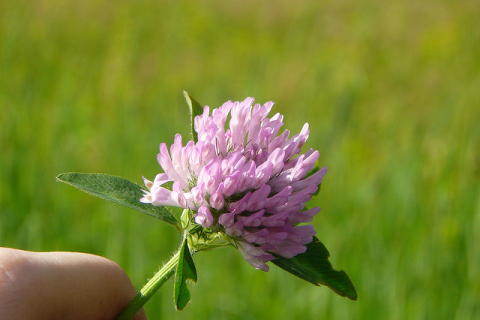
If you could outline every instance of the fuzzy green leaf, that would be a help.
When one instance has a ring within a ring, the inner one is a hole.
[[[139,200],[144,194],[141,186],[124,178],[104,174],[86,173],[63,173],[56,177],[58,181],[66,183],[90,194],[115,203],[123,205],[160,219],[180,229],[180,225],[178,221],[167,207],[157,207],[152,205],[139,202]]]
[[[307,251],[292,258],[288,259],[281,257],[271,261],[276,265],[281,268],[300,278],[318,286],[323,285],[327,286],[340,296],[347,297],[352,300],[357,300],[357,293],[352,283],[347,274],[343,271],[337,271],[333,269],[331,264],[328,259],[330,255],[325,246],[315,237],[313,241],[307,245]]]
[[[194,129],[194,120],[196,116],[203,114],[203,107],[185,91],[184,92],[184,96],[187,103],[188,104],[191,118],[191,133],[193,141],[196,143],[198,140],[197,132]]]
[[[175,274],[174,293],[174,297],[175,305],[178,310],[182,310],[186,306],[190,300],[191,295],[186,283],[187,279],[196,282],[197,280],[197,275],[195,266],[193,260],[191,256],[186,236],[180,249],[180,253],[178,262]]]

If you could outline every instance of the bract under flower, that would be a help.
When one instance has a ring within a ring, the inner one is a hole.
[[[300,154],[309,133],[308,124],[304,125],[300,133],[290,138],[288,129],[277,135],[283,124],[283,116],[277,113],[271,118],[267,117],[272,107],[273,102],[253,105],[253,98],[248,98],[241,102],[228,101],[210,114],[208,105],[204,109],[203,114],[195,118],[194,128],[198,135],[198,142],[190,141],[183,147],[181,135],[177,134],[169,153],[166,143],[161,144],[158,160],[165,173],[158,174],[153,182],[143,178],[148,189],[139,201],[157,206],[169,205],[192,210],[195,223],[223,234],[230,239],[249,263],[258,269],[269,271],[266,262],[275,259],[275,254],[288,259],[306,251],[306,245],[312,241],[315,231],[312,225],[297,225],[312,221],[313,216],[320,211],[318,207],[305,210],[305,205],[316,191],[327,171],[325,167],[307,177],[308,173],[313,170],[320,153],[312,148],[304,154]],[[167,182],[174,182],[171,190],[163,186]],[[229,114],[230,118],[228,129],[224,129]]]

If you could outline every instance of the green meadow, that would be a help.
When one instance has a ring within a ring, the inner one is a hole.
[[[315,287],[272,265],[267,273],[253,269],[233,247],[194,255],[199,283],[190,286],[193,299],[183,312],[174,309],[172,281],[168,282],[145,306],[149,319],[369,319],[480,319],[480,2],[475,0],[367,1],[290,1],[284,0],[208,1],[2,0],[0,10],[0,246],[37,251],[80,251],[104,256],[121,264],[139,290],[177,247],[181,239],[175,229],[157,219],[90,196],[54,180],[62,172],[100,172],[120,176],[141,184],[143,175],[151,180],[161,170],[156,160],[160,142],[172,144],[175,133],[188,137],[189,119],[182,92],[186,90],[202,104],[216,107],[228,100],[242,100],[251,95],[260,103],[275,101],[272,113],[283,113],[285,126],[295,135],[306,121],[310,124],[311,135],[305,147],[320,150],[319,165],[329,167],[319,195],[311,204],[323,208],[314,220],[317,236],[330,251],[333,268],[345,270],[358,290],[358,302],[339,297],[326,287]]]

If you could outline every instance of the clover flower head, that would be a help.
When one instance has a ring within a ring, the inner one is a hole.
[[[303,224],[310,222],[320,209],[316,207],[307,210],[304,205],[312,198],[327,171],[326,167],[313,172],[320,153],[312,148],[301,155],[301,149],[310,134],[306,123],[299,133],[290,138],[288,129],[278,134],[283,124],[283,116],[278,113],[268,119],[273,103],[254,104],[254,98],[248,98],[241,102],[228,101],[210,113],[210,108],[205,106],[202,114],[195,118],[194,127],[199,141],[189,140],[184,147],[181,134],[177,134],[169,150],[165,143],[160,144],[160,152],[157,159],[164,172],[157,175],[153,182],[143,178],[148,190],[140,201],[157,206],[175,206],[191,210],[195,224],[211,231],[224,234],[240,251],[246,260],[257,269],[268,271],[268,267],[265,263],[278,257],[291,258],[306,251],[306,244],[312,242],[315,231],[313,225]],[[166,182],[173,183],[170,189],[165,186]],[[229,127],[225,130],[227,118]]]

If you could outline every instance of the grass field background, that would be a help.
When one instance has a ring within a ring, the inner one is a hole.
[[[289,1],[285,0],[207,1],[138,1],[2,0],[0,10],[0,246],[42,251],[82,251],[104,256],[121,264],[139,289],[177,246],[180,239],[174,228],[148,216],[99,200],[54,180],[62,172],[101,172],[121,176],[141,184],[141,175],[152,178],[160,171],[156,158],[159,142],[173,143],[174,133],[188,134],[188,116],[181,90],[186,90],[200,102],[215,107],[227,100],[241,100],[252,95],[260,103],[275,101],[274,111],[285,115],[285,127],[297,133],[305,121],[310,123],[311,133],[306,147],[321,150],[320,164],[330,169],[315,203],[323,209],[314,219],[317,235],[329,250],[334,268],[346,270],[358,290],[359,299],[355,302],[339,297],[325,287],[317,288],[272,266],[268,274],[254,269],[232,248],[195,255],[199,281],[191,288],[193,300],[182,313],[174,311],[171,282],[164,286],[145,307],[150,319],[480,319],[480,2],[475,0],[455,1]]]

